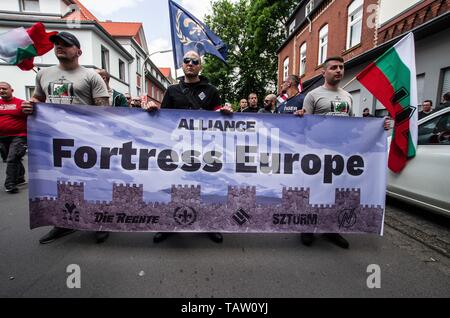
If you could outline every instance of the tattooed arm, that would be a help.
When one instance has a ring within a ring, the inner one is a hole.
[[[110,106],[109,103],[109,98],[107,97],[102,97],[100,98],[95,98],[94,101],[95,105],[98,106]]]

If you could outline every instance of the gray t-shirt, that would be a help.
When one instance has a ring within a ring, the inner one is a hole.
[[[62,69],[57,65],[42,70],[37,74],[36,81],[35,95],[45,97],[47,103],[62,104],[95,105],[94,98],[109,98],[107,87],[102,78],[93,70],[81,66],[75,70],[67,71]]]
[[[303,108],[307,114],[316,114],[342,116],[353,116],[353,109],[352,111],[353,103],[352,96],[347,92],[341,88],[338,88],[338,90],[330,90],[322,86],[321,86],[308,93],[305,99],[303,104]]]

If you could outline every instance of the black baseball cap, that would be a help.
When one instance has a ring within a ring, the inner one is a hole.
[[[76,47],[81,48],[79,40],[72,34],[68,32],[63,32],[65,31],[61,32],[57,33],[59,34],[54,35],[49,38],[51,42],[55,43],[58,40],[60,40],[66,43],[71,45],[75,45]]]

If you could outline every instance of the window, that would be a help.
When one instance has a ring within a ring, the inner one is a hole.
[[[444,145],[442,144],[450,145],[450,113],[445,113],[445,114],[430,120],[426,122],[419,126],[418,137],[418,144],[421,145],[437,145],[435,144]]]
[[[302,44],[300,48],[300,64],[299,75],[301,76],[305,74],[306,68],[306,54],[307,46],[306,42]]]
[[[40,9],[39,0],[22,0],[20,1],[21,11],[28,12],[40,12]]]
[[[319,50],[318,65],[321,65],[326,60],[327,56],[328,33],[328,25],[325,25],[319,32]]]
[[[305,8],[305,17],[307,17],[312,11],[314,7],[314,0],[312,0],[308,2]]]
[[[35,89],[35,87],[33,86],[27,86],[25,87],[26,93],[26,99],[29,100],[33,97]]]
[[[141,74],[142,68],[141,64],[141,60],[139,56],[136,56],[136,64],[137,70],[135,71],[139,74]]]
[[[288,33],[289,35],[294,31],[295,27],[295,22],[296,24],[295,18],[294,21],[290,24]]]
[[[121,60],[119,58],[119,78],[120,80],[125,81],[125,63]]]
[[[424,92],[425,74],[419,74],[421,75],[417,75],[417,90],[418,102],[420,107],[425,98],[424,97]]]
[[[287,58],[284,60],[283,69],[283,81],[285,81],[289,75],[289,58]]]
[[[361,43],[362,24],[363,10],[363,0],[354,0],[348,8],[348,17],[347,40],[347,50]]]
[[[155,98],[155,87],[153,84],[151,87],[151,97],[154,98]]]
[[[138,97],[141,96],[141,88],[140,87],[136,87],[137,91],[137,95]]]
[[[102,46],[101,47],[101,57],[102,69],[104,69],[109,72],[109,50]]]

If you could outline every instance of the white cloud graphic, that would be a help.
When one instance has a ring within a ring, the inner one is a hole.
[[[99,15],[99,17],[104,18],[114,13],[126,8],[132,8],[139,7],[137,6],[145,0],[115,0],[113,5],[110,0],[81,0],[80,2],[89,10],[93,12],[95,15]]]

